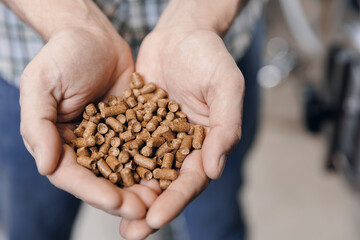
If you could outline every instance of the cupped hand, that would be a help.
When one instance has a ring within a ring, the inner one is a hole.
[[[144,216],[146,209],[144,202],[134,191],[124,190],[117,187],[104,179],[96,178],[93,173],[79,166],[76,162],[76,157],[74,151],[64,143],[64,139],[71,137],[71,124],[82,112],[87,104],[110,94],[120,95],[127,85],[131,74],[134,70],[133,60],[129,46],[108,23],[101,28],[88,26],[62,29],[51,36],[46,44],[26,68],[22,76],[20,89],[21,117],[21,131],[26,147],[35,159],[40,174],[46,175],[53,184],[96,207],[104,210],[112,214],[123,216],[132,219]],[[156,197],[152,191],[148,195],[149,199]]]
[[[163,226],[174,218],[198,195],[205,189],[210,179],[215,179],[221,176],[227,155],[240,139],[241,135],[241,118],[244,89],[244,81],[241,73],[233,59],[226,49],[222,40],[215,32],[209,29],[200,29],[190,26],[178,27],[157,27],[152,33],[147,36],[141,46],[136,65],[136,71],[144,76],[145,81],[151,81],[167,91],[170,97],[180,104],[182,111],[186,113],[191,123],[206,126],[206,136],[202,149],[193,151],[184,161],[179,176],[154,202],[148,211],[146,219],[136,220],[123,219],[120,228],[120,233],[128,239],[140,239],[145,237],[154,230]]]

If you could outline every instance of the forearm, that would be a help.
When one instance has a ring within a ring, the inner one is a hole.
[[[215,31],[220,35],[227,31],[234,19],[239,9],[243,5],[248,1],[246,0],[227,0],[223,1],[215,0],[191,0],[187,1],[179,0],[171,0],[161,17],[158,23],[158,27],[167,27],[180,24],[190,26],[188,27],[193,27],[193,26],[205,29],[209,29]]]
[[[105,16],[91,0],[31,0],[33,1],[25,0],[0,0],[6,4],[11,9],[12,9],[19,18],[34,28],[43,38],[46,42],[51,37],[53,33],[70,27],[82,27],[87,26],[90,30],[93,25],[105,29],[110,26]]]

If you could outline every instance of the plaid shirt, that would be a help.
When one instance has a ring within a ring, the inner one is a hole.
[[[44,44],[41,38],[34,30],[24,23],[10,10],[0,3],[0,76],[13,85],[19,86],[20,77],[24,69],[30,60],[34,57]],[[115,28],[129,44],[133,52],[136,57],[141,42],[144,38],[155,26],[161,14],[169,0],[94,0],[99,7],[109,19]],[[259,18],[262,12],[262,5],[267,0],[251,0],[238,16],[237,16],[228,32],[224,38],[224,41],[229,51],[235,59],[239,59],[243,54],[251,40],[252,30],[256,22]]]

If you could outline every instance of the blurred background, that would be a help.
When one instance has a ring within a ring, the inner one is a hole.
[[[358,191],[360,184],[359,146],[360,140],[359,114],[360,110],[360,17],[357,1],[335,0],[269,0],[265,10],[267,36],[264,48],[264,67],[258,72],[258,81],[262,88],[261,122],[256,141],[246,162],[245,172],[246,180],[245,189],[238,195],[245,213],[250,232],[249,239],[260,240],[317,239],[335,240],[342,239],[351,240],[360,239],[360,203]],[[72,236],[72,240],[119,239],[118,229],[119,219],[107,215],[83,203]],[[171,239],[167,226],[148,239]]]

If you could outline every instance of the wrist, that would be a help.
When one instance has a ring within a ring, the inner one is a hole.
[[[220,1],[214,0],[196,0],[190,1],[172,0],[162,14],[156,27],[159,28],[166,28],[180,26],[190,29],[201,29],[214,31],[219,35],[223,35],[227,31],[234,19],[242,2],[245,1],[237,0]]]
[[[46,42],[54,35],[59,32],[66,29],[76,29],[85,28],[91,31],[101,30],[103,31],[113,27],[106,17],[91,0],[63,0],[59,1],[55,0],[39,0],[35,1],[21,0],[3,0],[7,6],[11,8],[19,18],[34,28]]]

